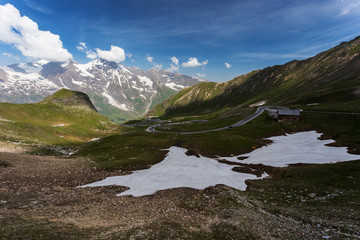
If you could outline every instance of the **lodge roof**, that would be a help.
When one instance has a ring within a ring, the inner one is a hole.
[[[279,109],[278,111],[278,115],[296,116],[300,116],[300,110],[296,109],[291,109],[293,110],[287,109]]]

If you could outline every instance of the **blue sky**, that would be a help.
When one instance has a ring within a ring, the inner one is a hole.
[[[60,0],[18,0],[6,1],[0,0],[0,5],[11,4],[13,8],[8,7],[2,11],[18,10],[22,19],[9,20],[0,16],[0,34],[4,20],[18,36],[0,37],[0,66],[17,62],[26,62],[42,58],[53,59],[61,55],[61,59],[73,58],[76,62],[85,63],[91,60],[86,56],[113,56],[125,65],[147,69],[154,67],[168,69],[173,65],[172,69],[181,73],[196,76],[202,76],[211,81],[225,81],[250,71],[290,61],[294,59],[304,59],[360,35],[360,0],[324,0],[320,1],[294,0],[169,0],[133,0],[129,1],[115,0]],[[32,45],[30,33],[36,34],[36,27],[22,17],[27,16],[30,20],[38,25],[40,44]],[[175,56],[179,63],[170,61]],[[47,39],[51,49],[46,48]],[[21,32],[24,28],[28,28],[27,32]],[[19,21],[18,25],[11,26]],[[116,54],[123,56],[117,58]],[[229,64],[227,69],[225,63]]]

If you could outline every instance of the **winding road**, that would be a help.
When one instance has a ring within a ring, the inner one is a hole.
[[[277,106],[262,106],[257,108],[256,112],[245,118],[231,125],[225,127],[207,130],[198,131],[186,132],[177,132],[176,133],[181,134],[192,134],[205,133],[209,132],[222,131],[231,128],[240,126],[245,124],[251,121],[260,115],[266,110],[271,109],[269,108],[285,109],[285,107]],[[160,126],[161,126],[161,124],[157,124],[151,126],[146,129],[147,132],[163,132],[165,131],[159,131],[155,129]],[[168,124],[166,125],[171,125],[189,123],[194,122],[205,121],[207,120],[192,120],[194,121],[189,121],[180,123],[176,123]],[[176,132],[166,132],[167,133],[174,133]]]

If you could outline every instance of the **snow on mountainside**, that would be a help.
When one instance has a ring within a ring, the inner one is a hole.
[[[152,107],[183,88],[194,85],[205,80],[162,70],[152,69],[144,71],[136,67],[127,67],[123,65],[101,59],[97,59],[85,64],[80,64],[73,61],[67,63],[49,62],[41,60],[33,63],[21,63],[0,67],[0,101],[4,102],[21,103],[29,103],[39,101],[45,97],[62,88],[80,91],[87,93],[99,111],[113,120],[118,122],[141,116],[144,114]]]

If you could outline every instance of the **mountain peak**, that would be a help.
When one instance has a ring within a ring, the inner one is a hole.
[[[47,97],[39,103],[44,103],[42,104],[49,103],[64,106],[84,106],[93,110],[97,112],[96,108],[95,108],[87,94],[84,93],[79,91],[75,91],[67,89],[60,89],[53,94]]]

